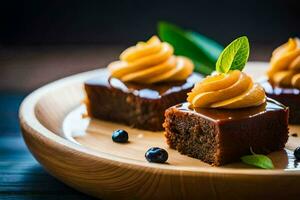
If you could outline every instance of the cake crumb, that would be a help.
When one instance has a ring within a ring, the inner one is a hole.
[[[296,137],[298,137],[298,134],[296,133],[292,133],[291,136]]]

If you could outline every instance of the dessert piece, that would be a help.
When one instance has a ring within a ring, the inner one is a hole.
[[[165,114],[165,121],[164,126],[166,131],[165,136],[170,147],[177,150],[181,153],[189,156],[203,160],[203,161],[217,166],[236,161],[243,155],[250,154],[250,146],[255,153],[267,154],[273,151],[279,150],[283,148],[288,138],[288,108],[273,100],[269,99],[262,105],[255,107],[234,110],[224,109],[194,108],[190,108],[188,103],[179,104],[168,109]]]
[[[139,43],[135,46],[127,49],[121,54],[120,61],[113,62],[108,66],[110,74],[86,81],[84,85],[87,96],[86,103],[89,116],[99,119],[122,123],[126,124],[133,127],[147,130],[158,131],[163,129],[162,125],[164,118],[164,110],[171,106],[185,101],[188,92],[201,77],[193,72],[193,64],[188,58],[180,56],[174,56],[172,47],[167,43],[162,42],[155,36],[148,41]]]
[[[288,138],[288,108],[272,99],[267,99],[263,88],[258,84],[253,82],[252,78],[240,71],[244,66],[248,57],[246,52],[232,56],[229,52],[238,52],[247,49],[247,45],[237,44],[240,38],[229,45],[222,53],[217,63],[218,74],[207,77],[197,84],[188,95],[187,102],[172,107],[166,110],[164,126],[167,143],[170,147],[177,150],[181,153],[201,160],[216,166],[223,165],[230,162],[239,160],[241,156],[249,154],[251,148],[255,153],[266,154],[283,148]],[[239,66],[238,63],[244,63]],[[245,62],[241,62],[244,58]],[[229,62],[230,66],[226,66]]]
[[[162,124],[164,120],[164,111],[171,106],[183,102],[187,96],[187,92],[189,92],[194,85],[194,83],[200,80],[200,75],[193,74],[183,81],[172,82],[148,85],[135,83],[125,83],[118,79],[105,76],[96,78],[85,82],[85,89],[88,99],[86,103],[88,111],[88,115],[95,118],[110,121],[126,124],[133,127],[143,129],[155,131],[163,130]]]
[[[300,42],[298,38],[290,38],[289,41],[276,49],[274,51],[272,55],[270,63],[270,67],[267,73],[268,79],[261,82],[261,83],[265,90],[267,96],[281,102],[285,105],[289,107],[290,111],[289,121],[293,124],[300,124],[300,61]]]

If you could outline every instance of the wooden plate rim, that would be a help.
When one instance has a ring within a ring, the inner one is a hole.
[[[156,164],[144,162],[136,160],[130,160],[111,154],[90,149],[72,142],[63,138],[52,132],[40,123],[35,114],[35,107],[37,103],[41,98],[41,97],[49,92],[56,90],[67,85],[82,82],[95,74],[100,72],[104,73],[107,69],[98,69],[92,71],[84,72],[61,79],[48,84],[36,90],[27,96],[23,101],[20,107],[19,112],[20,125],[23,130],[23,134],[29,134],[32,138],[44,143],[46,143],[53,148],[57,148],[60,150],[69,152],[75,156],[79,156],[105,162],[113,163],[117,166],[121,165],[129,168],[138,170],[142,167],[154,170],[162,170],[164,174],[172,174],[180,172],[182,174],[197,173],[195,174],[203,175],[203,173],[214,174],[239,175],[253,175],[268,176],[277,175],[282,176],[293,175],[300,175],[300,171],[276,169],[272,170],[252,169],[238,169],[215,167],[200,168],[194,167],[184,167],[161,164]],[[260,62],[250,62],[251,65],[262,64],[266,65],[268,63]]]

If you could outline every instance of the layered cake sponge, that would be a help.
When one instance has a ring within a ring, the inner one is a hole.
[[[216,166],[224,165],[224,164],[239,160],[242,155],[250,154],[250,147],[256,153],[266,154],[278,150],[283,149],[288,138],[288,108],[277,102],[269,99],[264,104],[257,107],[246,108],[237,110],[216,109],[204,108],[190,108],[189,103],[185,103],[174,106],[166,110],[164,126],[165,130],[165,135],[168,145],[172,148],[177,150],[181,153],[199,159]]]

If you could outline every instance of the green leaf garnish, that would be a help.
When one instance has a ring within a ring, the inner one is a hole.
[[[218,58],[218,56],[223,49],[223,47],[210,39],[198,33],[188,31],[184,31],[184,30],[170,23],[164,22],[158,22],[158,33],[160,38],[164,41],[168,42],[174,47],[176,55],[182,55],[190,58],[194,62],[195,66],[195,71],[199,72],[205,75],[211,74],[214,70],[214,65]]]
[[[209,38],[205,37],[205,36],[193,31],[188,31],[186,34],[198,47],[202,49],[203,53],[210,59],[215,62],[216,62],[218,58],[222,51],[223,51],[224,47]]]
[[[219,57],[216,64],[216,71],[220,72],[221,73],[226,73],[231,70],[238,70],[242,71],[248,59],[250,50],[248,38],[245,36],[243,36],[236,39],[227,46],[223,51]]]
[[[255,154],[252,149],[251,147],[250,150],[251,151],[253,155],[248,155],[241,157],[242,162],[244,162],[246,164],[254,166],[265,169],[273,169],[274,167],[272,160],[267,156],[265,155],[259,154]]]

